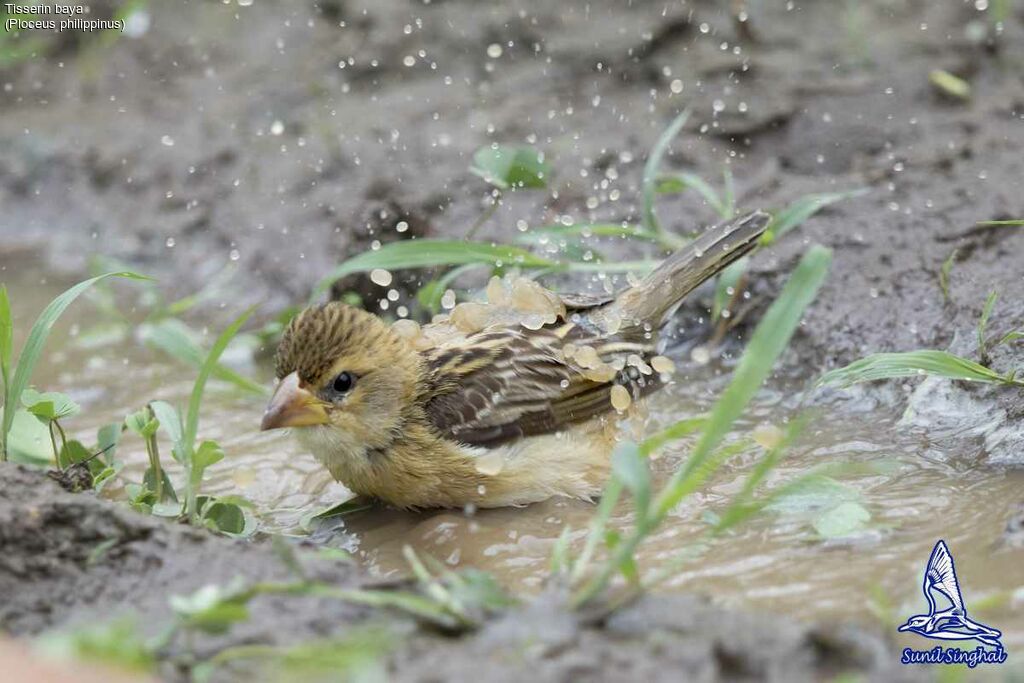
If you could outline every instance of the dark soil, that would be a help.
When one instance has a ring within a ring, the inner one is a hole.
[[[880,680],[907,679],[892,648],[876,637],[845,626],[819,627],[721,609],[701,599],[682,596],[646,598],[604,620],[580,620],[547,596],[484,624],[480,630],[461,637],[446,636],[394,613],[384,614],[333,600],[293,596],[266,596],[255,599],[251,617],[225,635],[202,641],[192,653],[202,659],[228,646],[242,644],[291,644],[343,634],[364,624],[389,627],[401,640],[386,666],[395,681],[471,681],[486,667],[488,680],[517,681],[528,675],[538,681],[601,680],[677,680],[684,672],[688,680],[750,679],[788,681],[820,678],[846,672],[862,672]],[[69,494],[40,472],[2,464],[0,480],[0,630],[23,636],[54,627],[69,628],[107,620],[120,613],[144,615],[143,627],[152,636],[172,620],[167,597],[189,594],[210,583],[223,585],[239,577],[247,581],[295,579],[290,570],[268,547],[231,540],[137,514],[123,506],[98,499],[91,494]],[[307,577],[342,587],[370,586],[369,580],[351,565],[325,559],[299,546],[295,554]],[[167,663],[162,674],[177,679],[183,673]],[[167,656],[185,654],[177,644]],[[101,542],[109,547],[103,553],[94,552]]]
[[[973,356],[975,320],[990,289],[1001,293],[989,330],[1001,335],[1024,319],[1024,229],[977,227],[977,221],[1024,217],[1024,9],[1019,2],[997,40],[968,37],[991,29],[972,3],[919,0],[900,3],[750,3],[749,30],[739,30],[721,2],[481,2],[442,0],[259,2],[249,6],[193,1],[149,4],[151,27],[142,38],[59,46],[59,53],[0,72],[0,265],[28,249],[39,250],[55,270],[81,273],[92,255],[116,256],[185,294],[222,269],[236,249],[239,267],[225,311],[260,302],[264,318],[308,296],[311,286],[334,265],[372,243],[416,235],[462,237],[483,209],[488,187],[467,170],[474,149],[491,142],[535,144],[547,152],[558,172],[550,192],[510,194],[479,236],[510,240],[520,219],[536,226],[560,217],[636,220],[639,180],[646,153],[665,126],[685,106],[695,112],[666,163],[716,180],[729,162],[743,208],[777,208],[806,193],[868,187],[869,194],[832,206],[754,260],[753,294],[770,298],[809,242],[835,249],[833,269],[787,357],[810,375],[875,351],[945,348]],[[520,612],[467,639],[438,641],[421,633],[395,661],[400,678],[479,678],[479,658],[489,656],[496,676],[552,679],[676,674],[683,666],[697,678],[751,676],[814,678],[849,664],[873,667],[882,646],[861,635],[837,642],[809,627],[718,611],[688,598],[659,598],[626,611],[604,626],[581,629],[566,616]],[[25,472],[4,467],[0,498],[2,626],[23,634],[128,605],[161,620],[168,594],[240,574],[254,578],[284,574],[270,551],[164,525],[82,496],[71,496]],[[969,450],[998,464],[1020,464],[1024,401],[1020,392],[946,386],[942,400],[959,420],[997,425],[972,437]],[[334,630],[366,616],[360,609],[267,599],[264,615],[243,628],[264,641]],[[683,232],[714,220],[695,192],[660,201],[661,222]],[[940,67],[971,81],[971,100],[953,101],[929,85],[929,73]],[[921,407],[936,403],[923,385],[915,391],[863,391],[854,399]],[[1005,372],[1020,364],[1020,347],[1003,346],[993,355],[992,366]],[[938,285],[939,266],[957,249],[947,302]],[[553,632],[551,647],[515,649],[540,627]],[[123,539],[92,567],[85,562],[92,546],[111,537]],[[350,569],[327,566],[322,571],[340,583],[361,581]],[[487,47],[498,43],[503,55],[489,59]],[[678,77],[685,88],[673,95],[669,84]],[[372,294],[364,281],[347,285]]]

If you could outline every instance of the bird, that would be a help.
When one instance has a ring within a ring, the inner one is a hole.
[[[945,542],[940,539],[934,547],[925,570],[923,585],[923,591],[929,605],[929,613],[910,617],[906,623],[898,627],[898,631],[905,632],[910,631],[931,639],[950,640],[975,640],[993,647],[1001,647],[1001,631],[969,619],[960,589],[952,556]],[[952,606],[939,612],[934,592],[945,598]]]
[[[529,280],[492,279],[486,290],[491,304],[465,302],[421,328],[409,319],[389,324],[372,313],[336,301],[309,307],[294,317],[283,333],[274,361],[278,383],[262,418],[261,430],[291,428],[303,446],[352,492],[403,509],[524,506],[558,496],[593,501],[608,478],[619,413],[664,384],[670,361],[655,354],[659,327],[687,294],[756,247],[770,220],[769,214],[757,211],[708,229],[667,258],[654,271],[616,296],[555,295]]]

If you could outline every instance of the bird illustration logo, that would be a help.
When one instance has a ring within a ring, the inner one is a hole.
[[[944,541],[940,539],[934,547],[925,570],[923,582],[923,591],[929,605],[929,613],[910,617],[898,630],[902,632],[909,631],[930,639],[943,640],[974,640],[993,647],[1001,648],[1001,631],[969,619],[956,574],[953,557]],[[939,601],[943,598],[950,603],[950,607],[940,610]]]

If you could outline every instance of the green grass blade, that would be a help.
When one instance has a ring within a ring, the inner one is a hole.
[[[441,307],[441,301],[445,292],[455,280],[471,270],[481,267],[484,264],[466,264],[450,270],[439,277],[424,284],[416,293],[416,297],[420,304],[432,313],[437,313]]]
[[[727,165],[723,170],[723,187],[722,210],[720,214],[724,220],[730,220],[735,217],[736,211],[736,203],[734,179],[730,168]]]
[[[14,372],[13,377],[7,387],[1,433],[6,437],[13,422],[15,410],[20,403],[21,394],[27,386],[35,366],[41,355],[44,345],[53,326],[66,309],[85,291],[98,282],[110,277],[118,277],[136,280],[146,280],[150,278],[128,271],[104,274],[85,280],[73,286],[52,300],[37,318],[20,353]]]
[[[683,437],[698,431],[707,423],[707,416],[702,415],[691,418],[686,418],[677,422],[665,429],[645,439],[640,445],[642,455],[647,458],[668,442],[677,440]]]
[[[983,226],[1024,226],[1024,219],[1014,219],[1010,220],[1000,220],[984,221],[978,222],[978,225]]]
[[[864,195],[869,191],[866,187],[848,191],[812,194],[806,195],[794,201],[785,208],[774,215],[762,238],[762,244],[770,244],[801,224],[823,208],[836,202]]]
[[[662,517],[681,501],[682,483],[708,460],[770,373],[775,362],[787,345],[808,305],[812,302],[826,275],[831,259],[831,250],[821,246],[813,246],[805,255],[778,297],[765,314],[753,333],[735,370],[733,379],[712,410],[702,434],[685,467],[676,472],[655,501],[655,518]]]
[[[206,384],[214,370],[222,353],[254,311],[256,307],[251,307],[243,313],[222,332],[213,345],[201,367],[193,388],[189,402],[183,437],[183,445],[188,449],[190,458],[194,451],[199,422],[201,403]]]
[[[201,367],[205,357],[204,351],[194,338],[195,334],[185,323],[176,318],[166,318],[157,322],[145,326],[145,340],[153,346],[173,357],[196,367]],[[265,395],[269,393],[266,387],[217,362],[211,373],[216,379],[230,383],[242,390],[257,395]]]
[[[977,327],[977,342],[979,355],[983,363],[986,363],[986,355],[987,357],[985,335],[988,322],[997,300],[998,296],[998,292],[994,289],[988,296],[983,306]]]
[[[658,171],[668,147],[684,126],[690,115],[690,110],[686,109],[676,117],[658,139],[650,154],[644,168],[642,179],[643,223],[645,228],[650,232],[661,235],[663,231],[657,219],[654,206],[655,202]]]
[[[953,266],[959,254],[959,248],[953,250],[943,263],[940,269],[939,280],[940,288],[943,294],[944,301],[947,303],[951,302],[949,290],[950,274]]]
[[[379,250],[365,252],[346,261],[333,270],[317,284],[311,298],[316,299],[328,291],[334,282],[350,274],[378,269],[399,269],[459,265],[474,263],[479,264],[530,267],[547,267],[557,265],[554,261],[538,256],[518,247],[452,240],[418,239],[395,242],[382,246]]]
[[[973,361],[940,350],[920,350],[911,352],[873,354],[843,367],[828,372],[817,382],[818,386],[831,385],[848,387],[859,382],[929,375],[952,379],[998,383],[1012,383],[1024,385],[1024,382],[1013,381]]]
[[[0,284],[0,370],[5,392],[9,378],[9,372],[13,341],[13,325],[9,299],[6,286]]]
[[[697,174],[684,172],[659,176],[659,184],[663,192],[669,191],[680,192],[688,188],[694,189],[720,217],[724,217],[727,212],[727,206],[716,190],[707,182]]]
[[[552,173],[552,166],[545,161],[545,155],[541,151],[525,146],[507,146],[491,145],[478,149],[475,153],[470,171],[501,190],[527,188],[541,189],[547,186]]]
[[[645,241],[658,241],[658,236],[640,226],[617,223],[583,223],[568,225],[548,225],[532,228],[527,232],[517,236],[516,241],[522,244],[534,245],[542,242],[545,238],[552,239],[575,237],[616,237],[628,239],[637,239]]]

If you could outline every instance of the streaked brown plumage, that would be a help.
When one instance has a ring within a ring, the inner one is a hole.
[[[276,372],[280,382],[262,423],[263,428],[295,427],[302,443],[349,489],[405,508],[516,505],[539,501],[555,495],[589,498],[599,491],[608,473],[608,454],[614,435],[612,392],[618,384],[636,400],[660,386],[660,375],[649,368],[661,320],[687,293],[754,248],[767,223],[767,214],[757,213],[711,229],[673,255],[643,281],[606,302],[564,296],[561,317],[536,329],[507,321],[465,334],[444,321],[427,327],[415,343],[372,314],[336,302],[306,309],[291,322],[278,349]],[[573,356],[567,349],[589,349]]]

